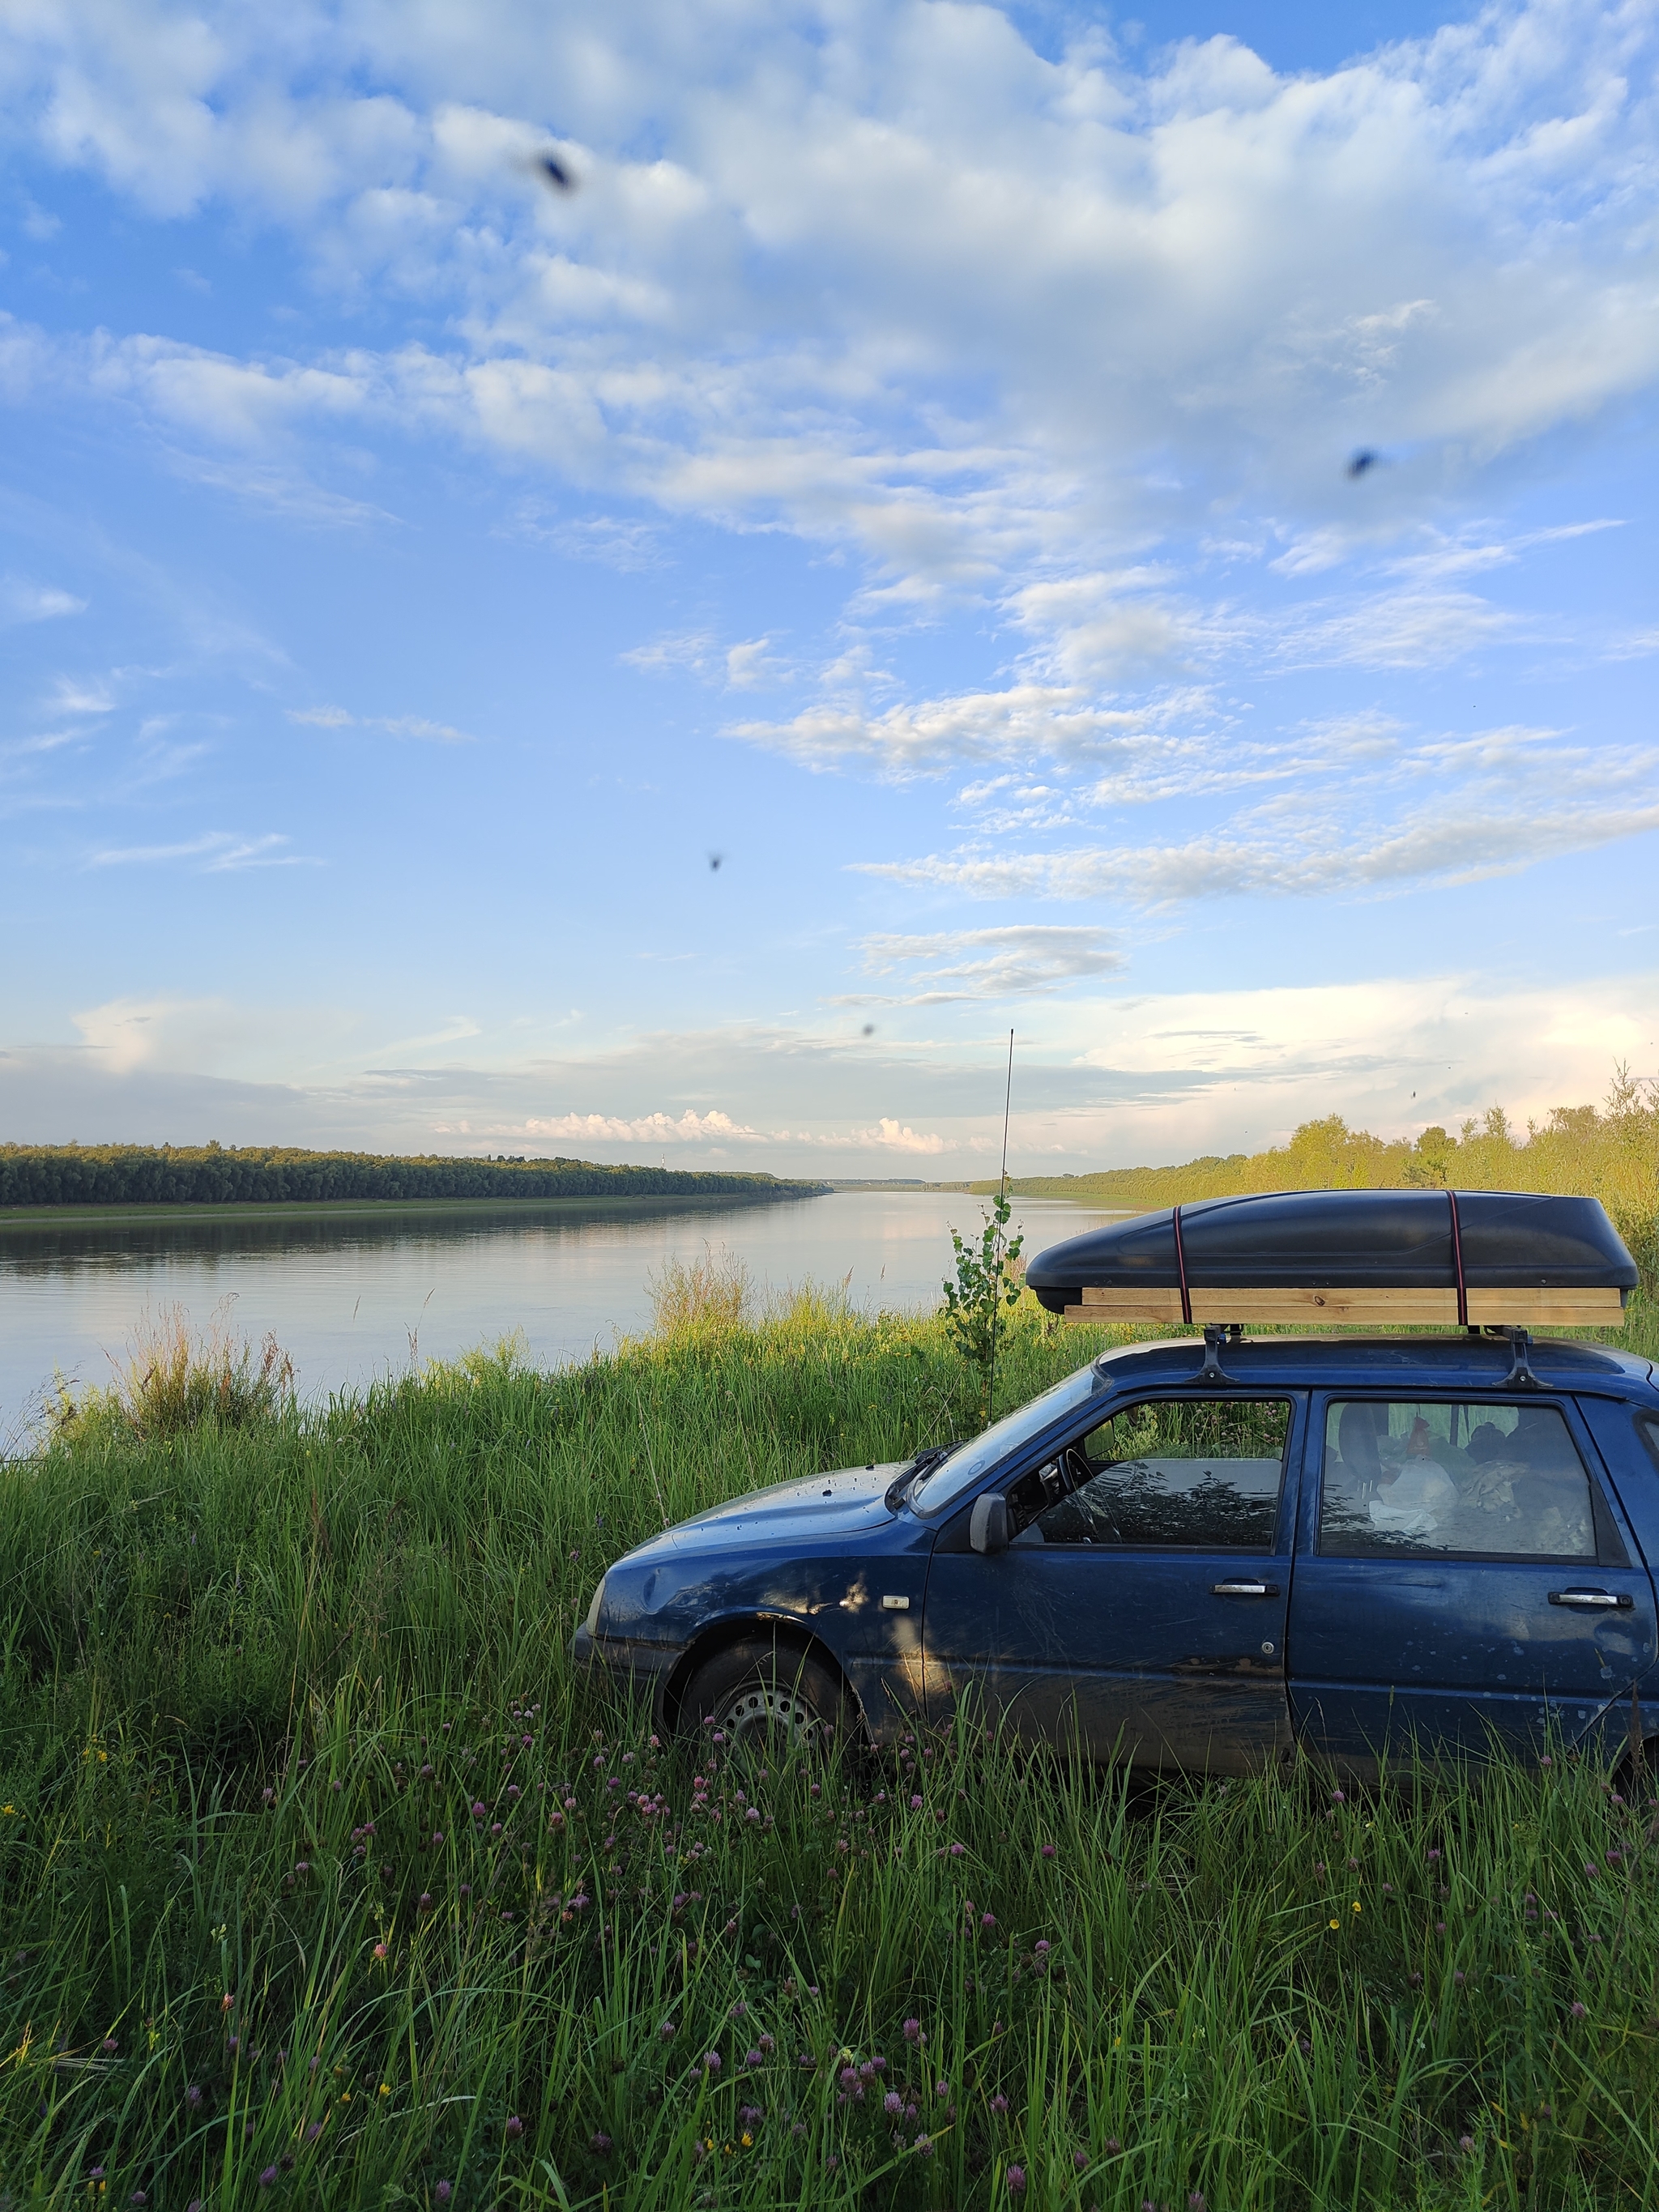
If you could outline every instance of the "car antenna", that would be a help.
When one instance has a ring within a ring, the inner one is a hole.
[[[990,1425],[994,1412],[994,1382],[998,1334],[1002,1298],[1002,1221],[999,1216],[997,1226],[995,1285],[996,1298],[992,1312],[991,1351],[988,1383],[987,1426]],[[1015,1031],[1011,1026],[1009,1036],[1007,1073],[1005,1098],[1005,1117],[998,1203],[1000,1207],[1006,1202],[1007,1186],[1007,1153],[1012,1091],[1012,1078]]]

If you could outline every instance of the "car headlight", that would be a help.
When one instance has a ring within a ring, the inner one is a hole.
[[[586,1628],[590,1636],[596,1634],[604,1597],[606,1577],[602,1575],[594,1592],[586,1620]]]

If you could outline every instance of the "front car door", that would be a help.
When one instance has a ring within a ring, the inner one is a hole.
[[[1187,1391],[1152,1394],[1118,1407],[1005,1485],[1012,1540],[1005,1553],[982,1557],[969,1547],[970,1499],[941,1532],[930,1567],[924,1609],[924,1668],[928,1717],[937,1720],[969,1692],[1019,1735],[1094,1757],[1223,1772],[1243,1771],[1289,1751],[1291,1737],[1283,1653],[1295,1516],[1294,1481],[1305,1401],[1295,1392]]]
[[[1569,1741],[1586,1735],[1654,1660],[1656,1633],[1653,1594],[1568,1404],[1533,1395],[1506,1401],[1374,1396],[1359,1393],[1316,1401],[1289,1630],[1291,1701],[1298,1737],[1349,1771],[1370,1773],[1382,1755],[1407,1753],[1414,1739],[1426,1750],[1485,1751],[1493,1741],[1516,1747],[1540,1743],[1548,1726]]]

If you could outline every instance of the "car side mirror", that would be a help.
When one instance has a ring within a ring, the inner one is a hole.
[[[1000,1494],[985,1494],[976,1499],[972,1509],[969,1528],[969,1543],[973,1551],[982,1555],[994,1555],[1006,1551],[1009,1543],[1008,1509],[1006,1498]]]

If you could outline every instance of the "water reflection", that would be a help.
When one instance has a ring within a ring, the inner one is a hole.
[[[275,1254],[316,1254],[421,1246],[430,1249],[526,1237],[573,1237],[597,1224],[723,1216],[735,1210],[728,1199],[702,1207],[670,1200],[650,1217],[631,1211],[620,1217],[616,1203],[566,1204],[538,1212],[533,1201],[457,1209],[403,1207],[377,1214],[253,1213],[105,1224],[82,1222],[59,1225],[42,1221],[0,1224],[0,1270],[23,1278],[63,1274],[82,1267],[105,1271],[148,1268],[169,1255],[199,1261],[224,1256],[243,1259]]]
[[[100,1381],[143,1312],[177,1303],[201,1322],[229,1299],[232,1326],[253,1338],[271,1331],[296,1359],[302,1392],[313,1397],[519,1330],[538,1363],[569,1361],[650,1324],[647,1278],[668,1258],[695,1258],[706,1243],[726,1246],[745,1261],[762,1291],[811,1280],[843,1285],[857,1304],[911,1310],[934,1304],[951,1257],[949,1228],[976,1226],[979,1201],[960,1193],[864,1191],[758,1204],[665,1200],[644,1210],[600,1202],[336,1213],[246,1213],[106,1222],[0,1222],[0,1448],[17,1435],[57,1370],[82,1382]],[[1030,1251],[1111,1217],[1059,1201],[1024,1201],[1022,1211]]]

